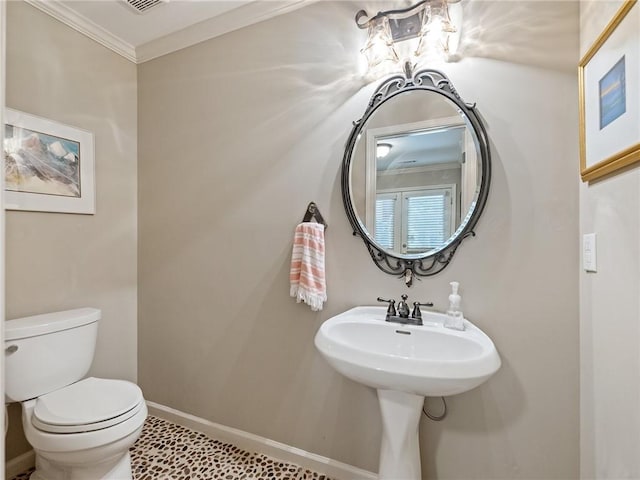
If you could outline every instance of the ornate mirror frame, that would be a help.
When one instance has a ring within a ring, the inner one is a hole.
[[[459,95],[446,75],[438,70],[428,69],[420,70],[412,74],[408,67],[404,75],[395,75],[383,81],[373,94],[362,117],[353,123],[353,127],[346,146],[342,166],[342,195],[345,210],[354,234],[362,238],[375,264],[385,273],[404,277],[407,286],[411,286],[414,276],[430,276],[440,272],[449,264],[462,241],[470,236],[475,236],[474,228],[485,206],[489,190],[491,174],[491,162],[488,138],[485,128],[474,104],[465,103]],[[364,226],[356,213],[351,194],[351,164],[356,145],[370,116],[386,102],[402,93],[417,90],[434,92],[445,97],[455,105],[473,130],[478,142],[477,146],[481,165],[481,184],[475,205],[467,214],[465,219],[446,243],[439,248],[425,253],[407,255],[391,253],[377,244]]]

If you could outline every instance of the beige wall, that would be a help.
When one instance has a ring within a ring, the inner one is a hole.
[[[377,270],[360,239],[353,237],[343,210],[340,189],[340,165],[351,122],[362,114],[374,85],[365,85],[355,68],[363,33],[352,25],[358,4],[322,2],[149,62],[139,67],[139,381],[147,398],[193,414],[371,470],[376,470],[380,424],[375,392],[335,374],[314,349],[313,336],[324,319],[353,306],[371,304],[378,295],[399,297],[405,290],[401,281]],[[465,100],[477,103],[489,129],[493,158],[493,182],[485,213],[477,227],[478,237],[465,241],[449,268],[436,277],[423,279],[408,292],[412,299],[433,301],[445,309],[449,280],[459,280],[466,314],[493,338],[503,359],[503,368],[480,389],[450,398],[450,415],[443,423],[422,422],[421,433],[424,478],[569,479],[579,476],[578,265],[577,105],[578,7],[576,2],[517,2],[513,20],[503,29],[477,31],[470,58],[443,66]],[[328,303],[320,314],[288,298],[288,274],[292,233],[310,200],[316,201],[329,224],[327,235]],[[505,3],[473,2],[489,10],[477,18],[492,21]],[[528,37],[513,42],[513,30]]]
[[[640,441],[640,264],[640,167],[636,165],[617,175],[589,184],[580,184],[580,234],[596,232],[597,239],[598,273],[580,273],[581,379],[581,478],[630,479],[640,478],[640,457],[637,452]],[[585,53],[623,2],[582,1],[581,6],[581,52]]]
[[[91,131],[95,136],[97,210],[94,216],[27,212],[7,212],[6,281],[7,318],[85,306],[99,307],[103,313],[95,359],[90,375],[136,380],[137,372],[137,270],[136,233],[137,133],[136,66],[110,51],[23,2],[8,2],[7,35],[7,106]],[[11,458],[27,449],[22,437],[18,405],[12,408],[11,427],[7,441],[7,458]]]

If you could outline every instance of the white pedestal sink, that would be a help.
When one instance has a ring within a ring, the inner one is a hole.
[[[330,365],[343,375],[355,381],[377,389],[381,412],[383,428],[379,469],[379,480],[419,480],[421,476],[418,429],[424,396],[446,396],[465,392],[481,384],[497,371],[502,363],[491,339],[472,323],[466,320],[464,332],[443,327],[445,315],[433,312],[423,312],[423,326],[414,326],[385,322],[386,307],[357,307],[324,321],[315,338],[315,345]]]

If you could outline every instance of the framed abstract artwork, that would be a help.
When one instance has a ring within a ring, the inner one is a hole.
[[[95,214],[94,141],[93,133],[22,112],[6,108],[5,115],[4,157],[5,161],[5,197],[7,210],[15,210],[91,214]]]
[[[580,129],[580,169],[582,181],[592,181],[640,161],[640,6],[637,0],[626,0],[622,6],[579,63]]]

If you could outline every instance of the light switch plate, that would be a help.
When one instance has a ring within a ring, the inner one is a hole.
[[[596,237],[596,233],[592,233],[588,234],[583,234],[583,246],[582,250],[583,268],[586,272],[597,272]]]

